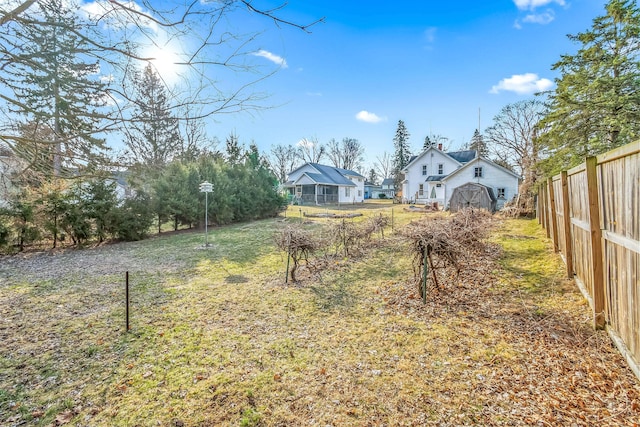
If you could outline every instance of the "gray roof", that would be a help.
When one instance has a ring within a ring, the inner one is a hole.
[[[385,178],[382,182],[381,186],[382,185],[393,185],[394,183],[394,179],[392,178]]]
[[[448,175],[431,175],[426,178],[425,182],[440,182],[443,178],[447,176]]]
[[[321,173],[317,173],[305,172],[304,174],[308,176],[310,178],[315,182],[319,184],[325,184],[334,185],[337,183],[333,179],[325,174]],[[353,185],[350,180],[348,184],[340,184],[343,185]]]
[[[472,160],[476,157],[476,150],[463,150],[465,151],[449,152],[445,153],[457,161],[461,163],[467,163]]]
[[[364,176],[354,171],[321,164],[315,163],[306,163],[290,173],[297,171],[308,164],[318,171],[317,173],[313,172],[305,172],[305,174],[315,182],[319,184],[350,186],[355,186],[354,182],[352,182],[346,175],[358,177],[364,179]]]

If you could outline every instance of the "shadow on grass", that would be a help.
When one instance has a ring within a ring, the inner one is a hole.
[[[309,287],[310,290],[314,298],[313,303],[317,306],[319,310],[328,312],[337,311],[341,311],[353,307],[356,301],[355,297],[349,288],[349,286],[342,282],[335,282],[330,284],[321,283]]]

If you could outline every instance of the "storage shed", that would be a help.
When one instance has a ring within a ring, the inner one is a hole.
[[[461,209],[469,207],[486,209],[491,212],[494,212],[496,208],[497,200],[492,188],[486,186],[478,183],[468,182],[454,189],[450,201],[449,208],[451,212],[456,212]]]

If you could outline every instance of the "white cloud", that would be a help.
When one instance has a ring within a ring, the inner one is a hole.
[[[264,49],[259,50],[259,51],[252,53],[255,56],[257,56],[265,58],[274,63],[282,67],[287,69],[288,65],[285,59]]]
[[[437,27],[429,27],[424,31],[424,35],[425,39],[428,43],[433,43],[435,40],[436,35]]]
[[[564,0],[513,0],[517,8],[521,10],[533,10],[539,7],[547,5],[553,3],[563,6],[566,4]]]
[[[555,19],[555,14],[553,10],[550,9],[545,12],[538,14],[529,14],[524,17],[521,21],[528,23],[532,23],[544,25],[548,24]]]
[[[364,122],[371,123],[376,123],[387,120],[386,119],[386,117],[381,117],[373,113],[369,112],[365,110],[362,110],[355,115],[356,119]]]
[[[490,93],[496,94],[502,91],[510,91],[519,94],[531,94],[543,91],[548,90],[553,86],[553,82],[551,80],[544,78],[540,78],[536,73],[527,73],[519,75],[514,75],[509,78],[502,79],[499,83],[491,88]]]

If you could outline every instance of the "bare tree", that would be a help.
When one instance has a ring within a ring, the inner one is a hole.
[[[149,0],[134,2],[113,0],[92,3],[83,7],[58,0],[31,0],[0,3],[0,83],[10,80],[8,73],[20,68],[30,72],[36,65],[22,48],[29,29],[64,29],[85,46],[79,54],[86,63],[95,63],[100,78],[108,87],[99,97],[90,92],[86,96],[102,100],[104,108],[91,114],[96,124],[73,141],[85,140],[83,148],[89,148],[108,132],[122,129],[123,125],[133,120],[130,113],[134,106],[135,88],[129,84],[131,74],[151,63],[165,80],[159,61],[159,56],[174,49],[171,67],[178,77],[169,94],[174,117],[186,105],[191,105],[198,114],[188,119],[204,118],[216,114],[264,108],[265,95],[257,92],[253,89],[256,84],[279,70],[283,66],[265,67],[257,43],[258,33],[249,31],[243,35],[234,28],[234,22],[242,18],[242,13],[260,16],[272,21],[276,26],[294,27],[306,32],[321,19],[304,26],[284,18],[285,7],[259,6],[257,0],[233,0],[217,2],[205,2],[193,0],[180,4],[153,2]],[[0,99],[0,112],[4,126],[0,131],[0,142],[12,148],[16,140],[16,108],[29,108],[37,116],[39,105],[24,102],[19,93],[4,87]],[[75,9],[78,25],[66,25],[64,20],[53,21],[44,19],[43,9],[55,10],[58,4],[67,5],[64,10]],[[73,140],[59,139],[56,144]]]
[[[270,153],[267,159],[272,170],[278,179],[280,183],[285,183],[288,173],[294,169],[298,159],[296,149],[290,145],[279,145],[272,146]]]
[[[327,146],[327,155],[335,167],[351,170],[361,169],[363,160],[364,148],[360,142],[357,139],[345,137],[339,142],[334,139],[330,140]]]
[[[192,118],[188,105],[184,114],[184,119],[182,123],[183,143],[181,150],[181,158],[189,161],[194,160],[199,157],[200,154],[207,152],[213,152],[216,150],[217,140],[208,136],[205,128],[206,124],[202,118]]]
[[[391,155],[385,151],[381,156],[377,156],[374,165],[378,175],[383,179],[389,178],[393,172],[393,164]]]
[[[303,162],[318,163],[325,157],[326,153],[326,147],[322,144],[315,137],[310,139],[304,138],[297,143],[298,148],[297,152],[298,156]]]
[[[494,117],[494,124],[486,129],[485,133],[491,150],[499,160],[515,166],[517,172],[521,174],[523,178],[519,194],[527,197],[528,203],[533,202],[530,196],[538,174],[536,165],[539,160],[539,149],[536,139],[536,128],[544,113],[544,104],[538,99],[520,101],[507,105]]]
[[[342,168],[342,156],[340,144],[335,138],[332,138],[327,144],[326,154],[331,162],[335,167]]]

